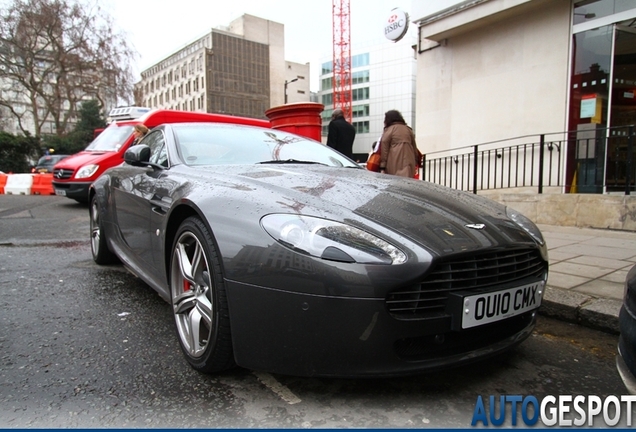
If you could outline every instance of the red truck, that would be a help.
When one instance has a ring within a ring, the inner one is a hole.
[[[181,122],[218,122],[250,125],[271,128],[270,122],[265,120],[217,114],[170,110],[152,110],[148,108],[136,107],[126,107],[113,109],[109,115],[113,121],[82,151],[64,159],[54,166],[52,184],[56,195],[64,196],[83,203],[87,203],[89,186],[107,169],[122,164],[125,152],[133,142],[133,129],[136,124],[142,124],[150,129],[161,124]]]

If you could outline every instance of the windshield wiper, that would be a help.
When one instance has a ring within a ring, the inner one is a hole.
[[[258,162],[258,164],[315,164],[326,165],[324,164],[319,162],[311,161],[307,161],[292,159],[287,159],[285,160],[274,160]]]

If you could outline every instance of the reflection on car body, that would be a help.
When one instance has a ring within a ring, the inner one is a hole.
[[[303,376],[384,376],[410,374],[472,362],[505,351],[529,337],[534,327],[548,272],[547,247],[537,227],[521,214],[485,198],[421,181],[369,172],[321,143],[281,131],[241,125],[176,123],[157,127],[137,145],[127,150],[124,165],[108,170],[90,187],[91,242],[94,261],[102,265],[118,259],[171,303],[179,342],[187,360],[197,370],[212,373],[237,365],[251,369]]]

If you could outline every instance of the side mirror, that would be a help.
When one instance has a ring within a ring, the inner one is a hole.
[[[135,166],[144,166],[148,164],[150,157],[150,148],[146,145],[142,144],[138,144],[127,149],[124,155],[124,161],[129,164]]]

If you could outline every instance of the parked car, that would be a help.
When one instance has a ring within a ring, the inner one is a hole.
[[[136,124],[142,124],[149,128],[165,123],[182,122],[204,122],[217,121],[230,123],[234,122],[269,127],[269,121],[260,119],[242,118],[232,116],[206,113],[171,110],[153,110],[141,107],[122,107],[111,110],[109,117],[113,120],[106,129],[95,131],[95,139],[82,151],[66,159],[55,167],[52,184],[56,195],[64,196],[83,203],[88,202],[88,191],[90,184],[109,168],[121,164],[125,152],[132,144],[134,139],[133,129]]]
[[[250,369],[302,376],[384,376],[410,374],[472,362],[503,352],[527,338],[533,330],[548,274],[547,248],[539,229],[521,214],[485,198],[422,181],[369,172],[351,160],[316,141],[274,129],[213,123],[177,123],[158,126],[125,153],[125,163],[107,171],[89,188],[92,257],[98,265],[118,260],[157,291],[172,307],[179,343],[192,368],[211,374],[236,365]]]
[[[32,171],[34,173],[52,173],[54,168],[55,164],[64,159],[70,156],[68,155],[45,155],[40,158],[35,166]]]
[[[628,391],[632,394],[636,394],[636,264],[628,273],[625,283],[624,300],[619,315],[619,324],[620,334],[618,348],[619,353],[616,359],[617,368],[622,379]]]

